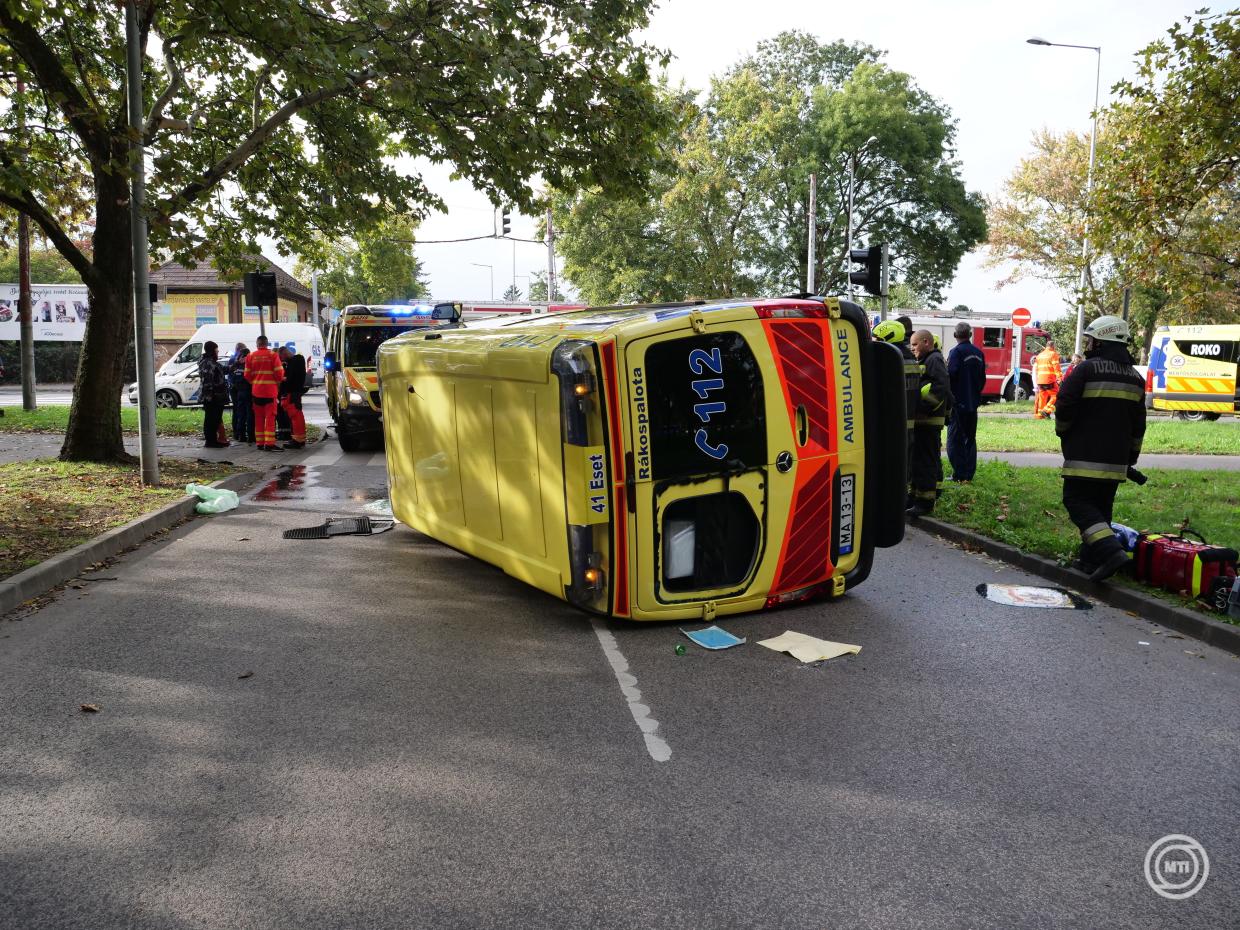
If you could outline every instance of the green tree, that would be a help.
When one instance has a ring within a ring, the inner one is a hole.
[[[988,204],[989,241],[986,265],[992,268],[1011,265],[1011,271],[997,284],[1000,288],[1024,278],[1033,278],[1053,285],[1071,301],[1085,300],[1088,316],[1117,311],[1122,290],[1112,257],[1094,247],[1087,268],[1083,248],[1088,219],[1087,181],[1089,137],[1068,131],[1062,135],[1043,130],[1034,135],[1032,155],[1025,157],[1005,183],[1002,195]],[[1082,270],[1086,269],[1086,293],[1080,292]],[[1105,151],[1107,136],[1100,136],[1098,150]]]
[[[1115,101],[1106,114],[1111,145],[1099,162],[1093,207],[1097,237],[1147,286],[1172,296],[1168,312],[1179,322],[1240,320],[1240,148],[1237,144],[1237,115],[1240,111],[1240,9],[1221,14],[1189,16],[1139,53],[1136,78],[1116,84]]]
[[[514,284],[507,287],[503,293],[503,300],[507,302],[516,302],[522,300],[522,291]]]
[[[32,284],[81,284],[80,276],[71,264],[58,252],[48,249],[31,248],[30,253],[30,275]],[[17,248],[0,249],[0,282],[14,284],[18,282],[19,265]]]
[[[590,302],[744,295],[805,288],[809,175],[818,172],[816,284],[821,291],[843,289],[848,173],[854,172],[855,242],[888,242],[893,252],[893,276],[936,300],[965,252],[986,235],[981,199],[965,190],[954,155],[954,123],[945,107],[917,88],[910,77],[882,66],[874,49],[840,43],[822,44],[802,33],[786,33],[759,45],[755,54],[715,80],[700,107],[685,90],[665,91],[669,109],[677,115],[676,126],[660,143],[664,153],[649,190],[620,200],[598,191],[552,197],[566,275]]]
[[[313,269],[320,269],[319,280],[320,292],[331,296],[335,305],[386,303],[430,296],[429,284],[414,253],[416,222],[408,216],[394,215],[383,219],[374,228],[355,237],[330,240],[325,237],[317,239],[308,251],[310,257],[303,255],[295,265],[295,274],[301,280],[308,280]]]
[[[548,296],[547,272],[539,271],[531,274],[529,288],[529,300],[533,302],[557,302],[565,300],[565,296],[560,289],[558,282],[553,295]]]
[[[212,253],[224,273],[242,271],[241,255],[258,252],[258,235],[274,235],[283,251],[305,255],[317,235],[332,236],[370,229],[392,211],[420,217],[443,204],[399,156],[422,156],[445,163],[495,200],[529,208],[534,200],[527,180],[539,175],[558,189],[630,190],[642,183],[663,116],[648,77],[652,51],[631,37],[646,24],[651,0],[610,0],[605,4],[479,0],[467,4],[402,0],[273,0],[259,5],[227,0],[138,2],[144,71],[151,249],[190,262]],[[0,204],[26,213],[78,273],[92,295],[63,459],[124,459],[118,406],[125,342],[132,328],[128,129],[124,94],[125,28],[117,3],[0,1],[0,50],[24,68],[37,109],[29,139],[17,133],[14,106],[0,110]],[[74,211],[59,195],[76,181],[89,189],[95,224],[92,254],[73,242]],[[159,53],[144,54],[154,38]]]

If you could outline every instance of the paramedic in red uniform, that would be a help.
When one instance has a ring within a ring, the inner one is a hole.
[[[1082,546],[1078,567],[1089,573],[1091,580],[1100,581],[1110,577],[1128,562],[1128,555],[1111,530],[1112,512],[1117,489],[1140,454],[1146,423],[1144,381],[1134,368],[1128,348],[1129,325],[1117,316],[1100,316],[1085,329],[1085,359],[1072,370],[1059,389],[1055,419],[1063,454],[1063,502],[1070,518],[1080,531]]]
[[[278,355],[268,348],[268,339],[261,335],[256,342],[256,349],[245,358],[244,376],[251,386],[252,402],[254,409],[253,426],[257,450],[276,451],[275,438],[275,413],[280,384],[284,377],[284,369]]]
[[[301,398],[305,390],[307,371],[304,357],[291,351],[286,345],[279,348],[279,356],[283,365],[284,375],[279,392],[279,406],[289,418],[292,440],[284,445],[284,449],[299,449],[305,446],[306,428]]]

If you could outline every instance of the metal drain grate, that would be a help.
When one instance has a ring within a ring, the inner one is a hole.
[[[332,536],[351,535],[374,535],[392,529],[394,520],[373,520],[366,516],[352,518],[329,518],[320,526],[290,529],[283,532],[283,539],[324,539]]]

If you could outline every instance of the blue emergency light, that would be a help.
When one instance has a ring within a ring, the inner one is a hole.
[[[417,304],[400,307],[391,307],[390,314],[397,316],[408,316],[412,315],[423,316],[430,315],[433,310],[432,306],[424,304]]]

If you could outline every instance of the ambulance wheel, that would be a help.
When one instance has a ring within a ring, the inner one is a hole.
[[[157,407],[170,409],[178,407],[180,402],[179,396],[173,391],[169,389],[163,389],[156,392],[155,398]]]
[[[352,433],[342,431],[338,431],[338,439],[342,450],[346,452],[353,452],[358,451],[361,447],[361,441],[359,437]]]
[[[1193,422],[1210,421],[1214,421],[1219,419],[1220,414],[1215,412],[1195,411],[1178,411],[1173,415],[1178,419]]]

